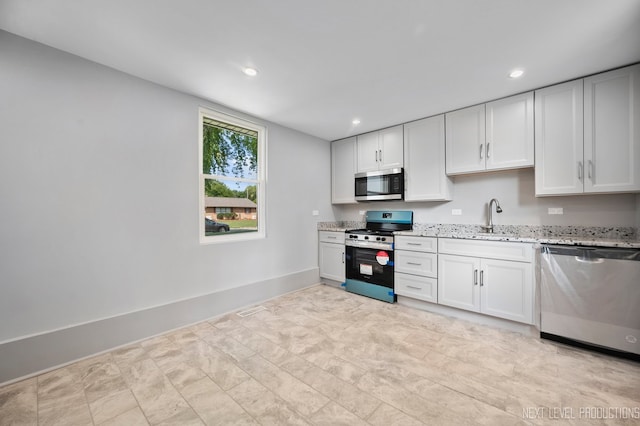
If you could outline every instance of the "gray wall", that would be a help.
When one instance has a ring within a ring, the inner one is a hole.
[[[327,142],[256,118],[268,127],[267,239],[226,244],[200,245],[198,238],[198,106],[207,106],[229,113],[226,108],[162,87],[5,32],[0,32],[0,245],[0,344],[24,337],[263,282],[308,271],[317,278],[317,221],[334,220],[330,202],[330,150]],[[254,294],[227,306],[251,302]],[[309,285],[318,280],[311,278],[297,286]],[[312,216],[312,210],[320,210],[320,216]]]
[[[414,222],[427,223],[482,224],[486,223],[486,204],[492,198],[498,198],[503,209],[503,213],[493,216],[494,223],[508,225],[572,225],[595,226],[634,226],[638,223],[639,197],[634,194],[563,196],[561,197],[535,197],[534,176],[533,169],[515,170],[458,176],[454,178],[453,201],[448,202],[394,203],[363,203],[345,206],[333,206],[339,220],[360,220],[359,211],[370,209],[409,209],[414,211]],[[547,211],[549,207],[562,207],[564,215],[548,215]],[[462,209],[462,216],[452,216],[451,209]]]

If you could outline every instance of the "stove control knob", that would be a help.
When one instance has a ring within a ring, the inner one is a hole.
[[[381,240],[381,237],[376,237],[376,240],[379,241]]]
[[[370,238],[367,236],[365,236],[364,239],[367,240]]]
[[[386,237],[382,237],[381,240],[382,241],[386,241]]]

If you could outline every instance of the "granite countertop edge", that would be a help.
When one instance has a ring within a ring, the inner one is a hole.
[[[602,227],[530,226],[508,225],[497,228],[495,234],[480,233],[480,227],[476,225],[425,224],[414,224],[414,231],[399,231],[395,235],[425,237],[449,238],[494,241],[503,241],[544,244],[622,248],[640,248],[640,241],[637,229],[628,227]],[[350,229],[363,228],[364,224],[357,222],[319,222],[318,231],[325,231],[344,232]]]

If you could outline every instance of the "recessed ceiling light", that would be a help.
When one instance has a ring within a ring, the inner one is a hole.
[[[358,125],[360,124],[360,120],[356,118],[357,119],[353,119],[352,122],[353,125]]]
[[[255,76],[259,73],[258,72],[255,68],[247,67],[243,69],[243,72],[248,76],[254,77]]]
[[[524,71],[519,69],[515,69],[517,70],[513,70],[509,75],[510,78],[517,78],[521,77],[524,73]]]

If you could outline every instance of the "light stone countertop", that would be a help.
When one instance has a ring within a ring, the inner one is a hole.
[[[396,235],[484,240],[491,241],[505,241],[547,244],[574,245],[605,247],[640,248],[640,236],[638,230],[632,227],[595,227],[573,226],[556,226],[496,225],[493,234],[483,233],[480,225],[440,224],[428,224],[414,223],[414,231],[399,231]],[[349,229],[356,229],[365,227],[364,223],[358,222],[318,222],[318,230],[343,232]]]

